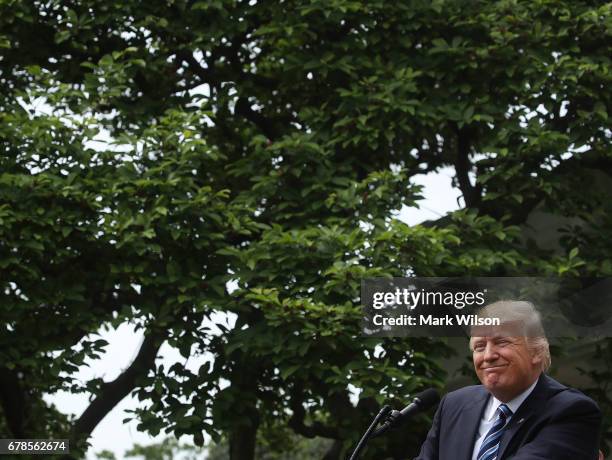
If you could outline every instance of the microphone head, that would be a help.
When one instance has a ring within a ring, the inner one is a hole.
[[[420,411],[426,410],[432,406],[436,405],[440,399],[438,392],[434,388],[429,388],[415,395],[411,403],[400,411],[394,410],[387,416],[387,419],[383,426],[378,429],[373,433],[372,437],[377,437],[383,434],[390,428],[398,425],[404,422],[409,417]]]
[[[419,410],[425,410],[437,404],[440,400],[440,396],[437,390],[429,388],[415,395],[414,400],[415,404],[419,405]]]

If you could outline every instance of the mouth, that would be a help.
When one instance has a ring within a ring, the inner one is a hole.
[[[483,371],[488,372],[490,372],[498,370],[506,367],[506,365],[499,365],[495,366],[489,366],[485,368],[483,368]]]

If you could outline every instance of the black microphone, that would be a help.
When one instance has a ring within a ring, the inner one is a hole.
[[[399,425],[416,413],[426,410],[439,402],[440,398],[438,393],[434,388],[429,388],[420,393],[416,394],[410,404],[400,411],[394,410],[387,416],[387,419],[383,425],[373,433],[372,438],[377,437],[381,435],[391,428]]]

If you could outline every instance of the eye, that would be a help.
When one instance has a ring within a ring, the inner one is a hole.
[[[482,343],[476,343],[475,345],[474,343],[473,351],[477,352],[481,352],[484,351],[485,347],[486,346]]]

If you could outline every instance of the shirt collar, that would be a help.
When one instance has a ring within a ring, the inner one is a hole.
[[[525,400],[531,393],[539,380],[535,379],[537,380],[525,390],[517,396],[505,404],[509,407],[513,414],[516,412]],[[498,407],[503,403],[491,395],[488,402],[487,407],[485,411],[485,420],[491,421],[496,415]]]

